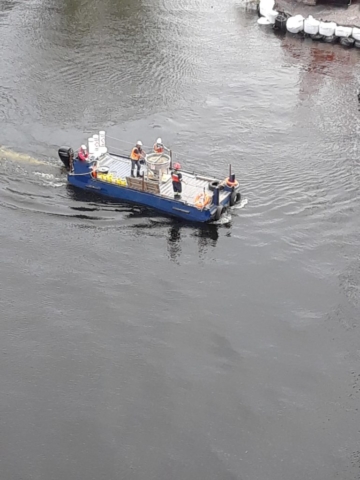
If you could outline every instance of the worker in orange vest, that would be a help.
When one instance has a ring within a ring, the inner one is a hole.
[[[137,177],[140,177],[140,159],[146,158],[145,157],[145,153],[142,148],[142,142],[138,141],[135,146],[132,150],[130,155],[131,161],[131,176],[135,178],[135,170],[137,170]]]
[[[171,173],[172,182],[174,194],[175,199],[176,198],[181,198],[182,186],[182,175],[179,170],[181,169],[181,165],[179,163],[175,163],[174,165],[174,169]]]
[[[155,153],[160,154],[164,152],[164,146],[161,140],[161,138],[158,138],[156,142],[153,147]]]

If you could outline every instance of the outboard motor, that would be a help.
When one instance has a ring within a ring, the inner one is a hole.
[[[58,150],[58,154],[60,159],[64,165],[67,170],[70,171],[72,170],[73,166],[74,153],[72,148],[67,147],[63,147]]]

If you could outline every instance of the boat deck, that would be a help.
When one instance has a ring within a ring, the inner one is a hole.
[[[207,178],[186,172],[182,172],[183,178],[181,200],[184,201],[190,205],[194,205],[196,196],[200,193],[206,192],[212,198],[213,192],[208,189],[209,183],[217,179],[213,178]],[[99,166],[105,166],[109,167],[109,173],[118,178],[126,178],[131,176],[131,160],[125,157],[117,157],[107,154],[99,160]],[[160,184],[160,196],[174,199],[174,194],[170,174],[168,179]],[[145,165],[141,165],[140,173],[147,173],[147,169]],[[220,201],[222,201],[227,194],[221,191],[220,194]]]

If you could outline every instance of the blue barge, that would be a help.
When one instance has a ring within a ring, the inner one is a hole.
[[[172,162],[171,155],[152,153],[146,156],[141,166],[140,177],[131,177],[131,160],[128,156],[109,153],[105,150],[102,154],[90,156],[89,161],[82,161],[75,157],[72,148],[59,148],[58,155],[68,171],[68,182],[75,187],[102,195],[111,199],[143,206],[151,208],[170,216],[192,221],[204,223],[219,220],[221,216],[228,208],[240,202],[241,197],[239,184],[230,170],[229,177],[221,180],[182,170],[182,191],[180,199],[174,195],[171,174]]]

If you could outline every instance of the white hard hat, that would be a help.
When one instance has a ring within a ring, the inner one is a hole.
[[[84,150],[88,149],[87,148],[86,145],[82,144],[84,145],[81,145],[81,149]]]
[[[137,141],[136,145],[141,146],[142,146],[142,142],[141,141]]]
[[[156,142],[158,144],[162,144],[162,142],[161,138],[158,138]]]

